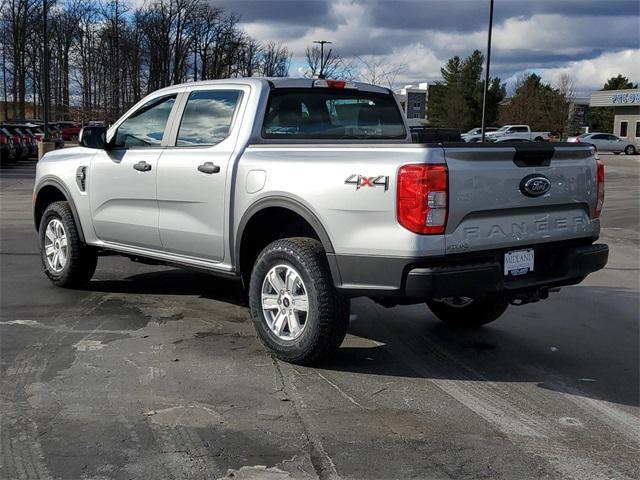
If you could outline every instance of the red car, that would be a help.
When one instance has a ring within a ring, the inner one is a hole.
[[[61,121],[54,124],[61,133],[62,140],[67,141],[74,141],[78,139],[79,134],[82,127],[79,123],[71,121]]]

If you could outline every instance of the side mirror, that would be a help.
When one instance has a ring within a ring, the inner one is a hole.
[[[89,126],[81,129],[79,136],[79,145],[87,148],[96,149],[105,149],[107,146],[106,137],[107,127],[101,126]]]

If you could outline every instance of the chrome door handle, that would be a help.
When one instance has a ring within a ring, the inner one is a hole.
[[[152,166],[144,161],[141,161],[133,165],[133,168],[139,171],[144,172],[152,170]]]
[[[205,162],[204,164],[200,165],[197,167],[198,171],[199,171],[206,174],[211,174],[220,172],[220,167],[211,162]]]

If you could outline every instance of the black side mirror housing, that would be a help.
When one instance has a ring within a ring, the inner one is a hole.
[[[80,131],[79,138],[79,145],[87,148],[96,149],[106,149],[108,145],[106,139],[107,127],[101,126],[89,126],[84,128]]]

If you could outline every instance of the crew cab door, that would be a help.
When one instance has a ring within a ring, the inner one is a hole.
[[[119,124],[109,140],[110,145],[108,149],[98,151],[91,161],[88,187],[94,230],[100,240],[117,244],[155,249],[162,248],[158,228],[158,204],[156,198],[157,163],[162,150],[169,117],[176,104],[177,93],[153,98],[135,110],[123,121]]]
[[[231,157],[235,147],[239,122],[237,112],[243,97],[249,91],[246,86],[209,87],[188,91],[182,95],[167,149],[163,153],[159,160],[157,184],[157,197],[159,209],[159,232],[164,251],[180,255],[217,262],[224,260],[225,211],[228,204],[227,184]]]

